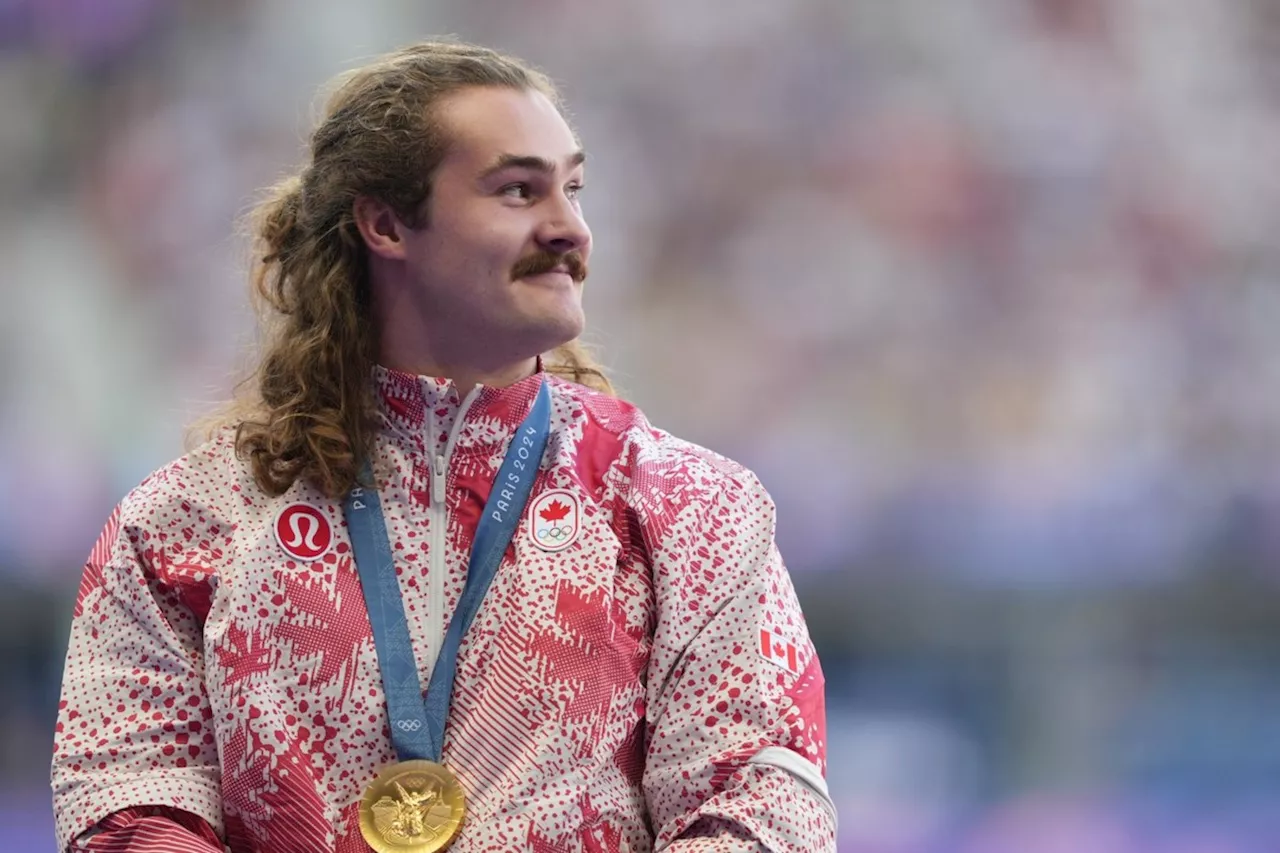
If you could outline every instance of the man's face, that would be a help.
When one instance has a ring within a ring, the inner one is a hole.
[[[418,310],[429,324],[428,336],[436,353],[493,362],[516,361],[545,352],[578,336],[585,325],[580,295],[592,239],[579,205],[578,194],[583,182],[583,157],[576,138],[553,104],[542,93],[501,88],[473,88],[451,95],[440,104],[438,115],[452,146],[435,174],[424,226],[405,232],[405,266]]]

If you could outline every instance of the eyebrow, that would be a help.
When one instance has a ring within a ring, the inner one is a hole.
[[[482,181],[504,170],[514,168],[522,168],[549,174],[554,174],[557,168],[555,163],[549,159],[533,155],[501,154],[492,165],[488,167],[478,177]],[[574,168],[584,163],[586,159],[586,153],[582,150],[578,150],[569,157],[569,169]]]

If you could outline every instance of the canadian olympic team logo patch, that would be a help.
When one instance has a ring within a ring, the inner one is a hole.
[[[333,530],[328,518],[316,508],[306,503],[293,503],[283,508],[276,518],[274,529],[276,537],[282,549],[293,558],[303,561],[314,561],[327,553],[333,544]]]
[[[572,492],[565,490],[552,490],[543,493],[532,503],[529,513],[529,524],[530,534],[535,544],[544,551],[554,552],[568,547],[577,539],[581,525],[581,509],[578,497]]]

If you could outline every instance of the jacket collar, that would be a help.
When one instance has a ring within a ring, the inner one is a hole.
[[[516,429],[531,409],[541,383],[546,379],[540,358],[535,374],[506,387],[479,386],[462,398],[451,379],[416,375],[377,365],[373,370],[375,401],[384,429],[408,439],[422,452],[444,454],[451,433],[457,432],[455,447],[503,443]],[[455,427],[460,413],[463,421]]]

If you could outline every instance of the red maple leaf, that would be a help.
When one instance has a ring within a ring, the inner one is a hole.
[[[549,522],[557,521],[567,516],[570,510],[569,506],[557,500],[553,500],[546,508],[540,510],[539,515],[545,520]]]
[[[287,741],[283,747],[270,745],[271,740],[260,737],[261,732],[251,723],[235,728],[222,749],[221,766],[226,795],[224,802],[229,840],[235,849],[331,849],[326,808],[320,798],[318,771],[309,763],[297,741]]]
[[[271,671],[271,653],[260,634],[247,632],[233,622],[229,626],[225,640],[225,645],[213,648],[218,658],[219,666],[227,670],[225,684],[230,685],[257,674]]]
[[[609,710],[617,692],[635,685],[646,657],[633,637],[630,643],[609,614],[606,592],[584,593],[563,580],[556,587],[556,622],[572,634],[574,638],[567,640],[548,631],[537,633],[527,647],[546,667],[549,680],[564,686],[569,694],[569,702],[561,713],[566,721],[591,721],[592,735],[581,745],[584,756],[594,744],[604,727]]]
[[[363,644],[372,634],[358,577],[350,556],[339,559],[334,571],[334,588],[329,592],[318,579],[306,575],[288,574],[284,576],[287,605],[284,619],[276,629],[276,634],[292,643],[292,654],[295,661],[320,658],[313,677],[318,685],[324,685],[342,675],[341,702],[349,696],[355,679],[355,665]]]

